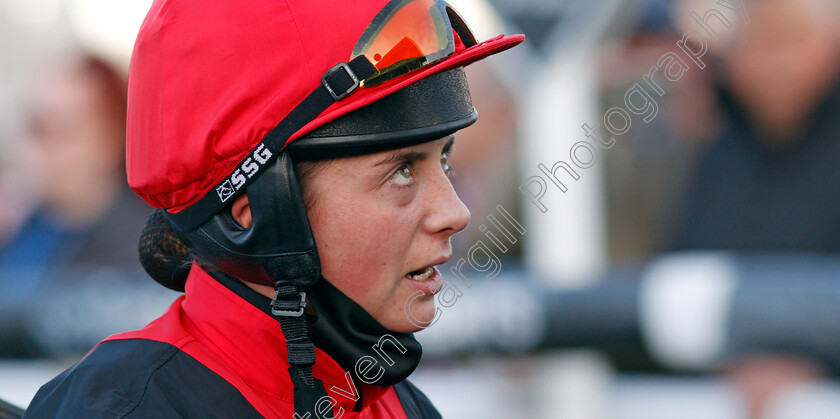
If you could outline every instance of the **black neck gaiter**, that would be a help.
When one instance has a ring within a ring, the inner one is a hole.
[[[412,334],[392,332],[382,326],[360,306],[322,277],[316,284],[306,290],[309,303],[317,312],[317,316],[308,316],[310,338],[317,347],[325,352],[338,363],[341,368],[350,373],[355,384],[364,383],[389,386],[405,380],[416,368],[422,355],[422,348]],[[251,304],[273,317],[270,308],[270,299],[256,292],[238,280],[220,272],[210,272],[211,276]],[[356,363],[363,370],[371,364],[367,357],[371,357],[377,362],[364,375],[369,378],[377,376],[377,380],[362,379],[356,369]],[[379,354],[385,354],[388,360]],[[382,372],[379,377],[380,367]]]
[[[310,336],[314,344],[332,357],[343,369],[351,374],[355,383],[364,383],[389,386],[404,380],[416,369],[422,354],[422,348],[411,333],[399,333],[390,331],[380,324],[362,308],[325,279],[321,279],[316,285],[307,290],[308,300],[319,315],[310,324]],[[363,377],[358,376],[357,365],[362,372]],[[371,358],[376,361],[376,365],[372,365]]]

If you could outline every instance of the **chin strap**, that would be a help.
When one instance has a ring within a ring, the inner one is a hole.
[[[310,415],[319,399],[327,395],[322,381],[313,376],[312,366],[315,362],[315,345],[310,341],[306,321],[303,315],[306,305],[306,293],[299,287],[285,284],[279,280],[275,285],[275,294],[271,304],[271,312],[278,320],[285,338],[288,356],[289,374],[294,386],[294,398],[295,414],[303,418]]]

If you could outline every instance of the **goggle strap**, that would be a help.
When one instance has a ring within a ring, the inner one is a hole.
[[[365,79],[376,72],[376,68],[363,56],[359,56],[347,63],[340,64],[327,71],[322,78],[322,83],[315,89],[269,132],[236,167],[232,173],[215,185],[213,189],[191,206],[177,213],[167,213],[167,219],[180,231],[190,231],[202,225],[216,214],[223,210],[233,199],[242,194],[251,183],[278,157],[286,142],[292,135],[314,119],[335,102],[342,99],[357,87],[357,81]],[[254,162],[258,163],[258,170],[253,170]]]
[[[478,44],[472,32],[466,23],[454,9],[447,5],[446,8],[446,13],[449,21],[457,37],[460,38],[465,47],[468,48]]]

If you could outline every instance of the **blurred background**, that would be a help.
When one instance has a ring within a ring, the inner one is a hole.
[[[412,378],[448,418],[689,419],[840,418],[840,164],[840,26],[840,5],[834,0],[552,0],[451,0],[482,40],[499,33],[526,33],[526,44],[466,69],[480,122],[458,134],[453,182],[474,216],[470,228],[455,237],[453,260],[443,270],[448,288],[438,296],[439,319],[419,336],[426,354]],[[113,333],[142,327],[178,296],[147,279],[136,257],[137,238],[150,209],[127,189],[124,170],[125,80],[133,40],[150,0],[0,0],[0,309],[0,398],[25,407],[39,386],[83,356],[98,341]]]

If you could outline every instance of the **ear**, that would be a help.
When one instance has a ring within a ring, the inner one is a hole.
[[[252,224],[252,215],[247,194],[243,194],[235,200],[231,208],[231,214],[235,221],[244,228],[249,228]]]

